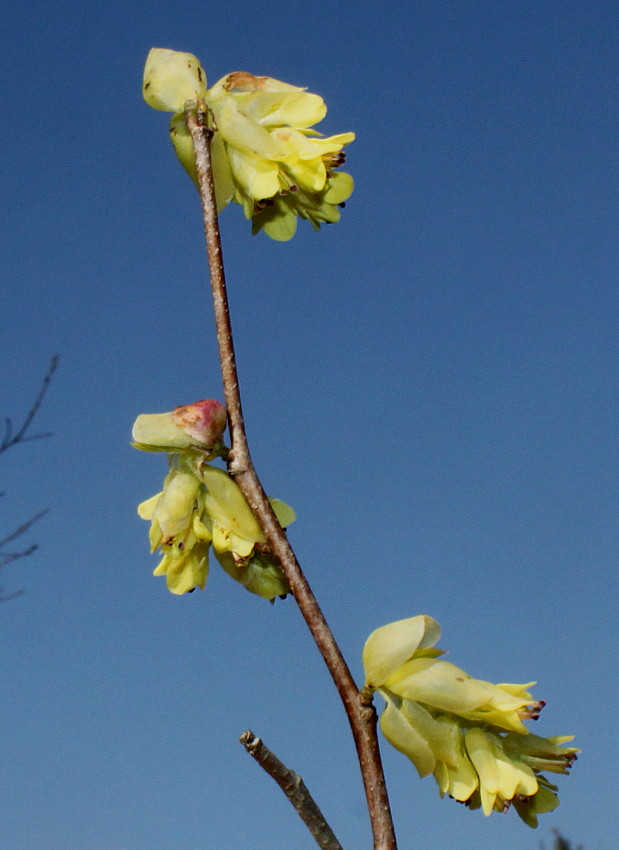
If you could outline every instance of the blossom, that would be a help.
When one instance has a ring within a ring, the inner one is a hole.
[[[163,556],[154,571],[154,575],[165,575],[168,588],[173,594],[183,594],[197,587],[204,589],[208,575],[208,554],[210,539],[209,531],[200,520],[202,496],[200,482],[186,464],[179,461],[178,456],[171,455],[171,470],[164,482],[163,490],[138,506],[138,513],[141,518],[152,521],[149,536],[152,552],[159,548]]]
[[[145,451],[168,451],[169,469],[161,491],[138,506],[138,515],[151,523],[149,537],[152,553],[159,549],[162,557],[154,571],[156,576],[165,575],[168,588],[173,594],[184,594],[198,587],[204,589],[208,575],[210,548],[229,575],[251,592],[270,600],[289,592],[288,584],[277,561],[271,553],[262,530],[237,484],[226,471],[207,462],[218,451],[224,451],[221,441],[226,419],[224,406],[215,401],[208,400],[177,408],[169,414],[149,414],[139,416],[133,428],[134,446]],[[281,526],[287,527],[296,517],[293,509],[278,499],[269,499]]]
[[[254,234],[262,229],[274,240],[285,241],[295,235],[297,218],[307,219],[317,231],[321,224],[339,221],[341,207],[352,193],[354,186],[351,175],[336,170],[346,161],[343,147],[355,139],[351,132],[324,137],[311,127],[325,117],[327,109],[322,98],[303,89],[269,77],[237,72],[226,75],[208,89],[205,71],[194,55],[154,47],[148,55],[144,72],[143,94],[147,103],[155,109],[173,112],[170,128],[171,138],[178,157],[192,179],[197,183],[195,159],[192,141],[186,124],[184,110],[187,101],[204,101],[208,108],[208,126],[212,129],[211,152],[217,208],[220,212],[231,200],[242,205],[247,219],[251,219]]]
[[[219,468],[204,463],[199,470],[200,477],[208,489],[204,499],[205,520],[211,529],[213,549],[218,560],[226,572],[248,590],[270,600],[288,593],[289,587],[279,565],[269,552],[264,534],[238,486],[229,475]],[[296,519],[295,511],[279,499],[269,499],[281,526],[285,528]]]
[[[412,761],[421,777],[433,773],[442,797],[445,793],[472,808],[482,808],[487,816],[493,811],[505,811],[512,805],[528,825],[537,827],[537,814],[553,810],[559,803],[555,788],[540,771],[567,773],[576,757],[577,749],[563,746],[571,737],[543,738],[530,733],[523,721],[537,718],[545,703],[533,700],[528,688],[535,683],[495,685],[472,677],[456,666],[440,659],[443,652],[434,647],[440,636],[440,626],[431,617],[420,616],[392,623],[373,632],[367,640],[363,653],[367,692],[379,691],[387,705],[380,719],[381,729],[389,742]]]
[[[208,489],[204,499],[204,508],[210,519],[212,526],[213,547],[219,552],[230,551],[238,565],[244,565],[257,544],[264,544],[266,539],[244,496],[236,483],[223,469],[207,464],[203,464],[198,467],[197,473]],[[279,500],[271,499],[271,503],[281,525],[286,528],[296,517],[294,510]]]

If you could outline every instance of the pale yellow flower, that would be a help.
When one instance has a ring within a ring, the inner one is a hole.
[[[148,451],[161,450],[171,443],[184,446],[184,451],[169,453],[170,470],[164,482],[163,490],[138,506],[138,516],[151,522],[149,536],[152,552],[160,549],[162,557],[154,571],[155,576],[165,575],[171,593],[181,594],[205,587],[209,566],[208,555],[211,546],[225,571],[249,591],[270,600],[288,593],[289,587],[278,563],[269,551],[264,534],[238,486],[226,471],[205,462],[212,454],[211,440],[219,437],[225,426],[225,408],[217,402],[199,402],[193,405],[176,408],[171,414],[152,414],[139,417],[134,428],[135,447]],[[270,499],[281,526],[286,527],[295,519],[294,510],[280,500]],[[201,452],[198,447],[202,441],[204,446]]]
[[[140,504],[137,511],[141,518],[152,521],[149,536],[152,552],[159,548],[163,556],[154,571],[154,575],[166,575],[168,589],[175,594],[181,594],[191,591],[196,587],[204,589],[208,574],[208,563],[209,535],[200,522],[201,502],[203,498],[201,482],[185,464],[173,463],[164,483],[162,492]]]
[[[263,229],[273,240],[286,241],[295,234],[297,217],[306,219],[318,230],[321,223],[339,221],[340,208],[352,193],[354,186],[350,175],[335,170],[345,162],[343,147],[355,139],[351,132],[325,138],[311,127],[325,117],[327,107],[319,96],[272,78],[237,72],[225,76],[208,90],[204,70],[194,55],[155,48],[150,52],[145,66],[143,92],[147,103],[155,108],[173,112],[170,131],[177,155],[192,179],[197,182],[193,145],[185,121],[184,108],[187,101],[203,100],[209,109],[209,124],[213,131],[211,150],[217,207],[220,211],[231,201],[241,204],[254,232]]]
[[[204,497],[204,520],[211,532],[214,552],[225,571],[248,590],[270,600],[288,593],[289,587],[279,565],[269,553],[263,531],[251,511],[239,487],[228,474],[221,469],[204,463],[199,469],[199,476],[209,490]],[[296,517],[294,510],[278,499],[270,499],[271,504],[282,527],[286,528]]]
[[[537,814],[551,810],[558,805],[557,790],[539,771],[544,770],[566,774],[576,757],[577,749],[563,746],[572,737],[544,738],[530,734],[523,721],[537,717],[544,703],[534,701],[528,689],[532,685],[494,684],[473,678],[456,666],[439,658],[443,653],[434,647],[440,636],[440,626],[428,616],[419,616],[380,627],[369,636],[363,652],[367,691],[378,691],[385,700],[386,707],[380,719],[381,730],[389,742],[412,761],[421,777],[434,773],[441,796],[448,795],[472,808],[482,808],[487,816],[493,811],[506,811],[512,803],[523,820],[530,826],[537,826]]]

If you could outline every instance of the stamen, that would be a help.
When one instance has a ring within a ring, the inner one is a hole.
[[[541,700],[527,706],[519,711],[518,714],[522,720],[537,720],[542,710],[546,704],[546,700]]]

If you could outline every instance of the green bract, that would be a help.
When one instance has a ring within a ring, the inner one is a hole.
[[[275,240],[286,241],[294,235],[298,218],[307,219],[317,231],[322,223],[339,221],[341,207],[353,192],[354,184],[350,175],[335,170],[345,162],[343,147],[354,140],[354,132],[325,137],[310,127],[324,118],[327,110],[322,98],[303,89],[271,78],[242,72],[228,74],[207,90],[206,76],[197,58],[191,54],[153,48],[148,55],[144,72],[143,94],[147,103],[157,109],[173,112],[170,128],[171,138],[178,157],[193,181],[197,183],[194,151],[183,110],[187,101],[204,101],[208,108],[208,122],[213,132],[211,151],[217,208],[220,212],[231,200],[242,205],[254,233],[261,229]]]
[[[537,815],[558,806],[557,789],[539,771],[567,773],[576,757],[577,749],[563,746],[572,737],[544,738],[530,734],[522,721],[537,717],[544,703],[535,702],[527,689],[534,683],[496,685],[473,678],[456,666],[439,658],[442,652],[433,646],[440,637],[440,626],[431,617],[419,616],[386,625],[372,633],[365,644],[363,655],[367,689],[379,692],[387,702],[379,724],[387,740],[411,760],[421,776],[434,774],[441,796],[447,794],[471,808],[482,808],[485,814],[507,810],[512,803],[523,820],[530,826],[537,827]]]

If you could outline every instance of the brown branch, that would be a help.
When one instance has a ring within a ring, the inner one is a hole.
[[[203,215],[225,399],[228,410],[231,445],[229,468],[263,530],[270,548],[279,561],[292,593],[331,674],[347,714],[357,749],[373,834],[375,850],[396,850],[396,841],[376,732],[376,710],[362,698],[346,662],[296,558],[286,536],[275,515],[253,466],[245,432],[232,335],[214,190],[209,144],[212,132],[207,125],[207,105],[186,103],[185,115],[195,151],[197,172]]]
[[[246,730],[239,739],[247,751],[270,776],[275,780],[308,828],[321,850],[343,850],[343,849],[300,776],[285,766],[275,754],[250,730]]]

